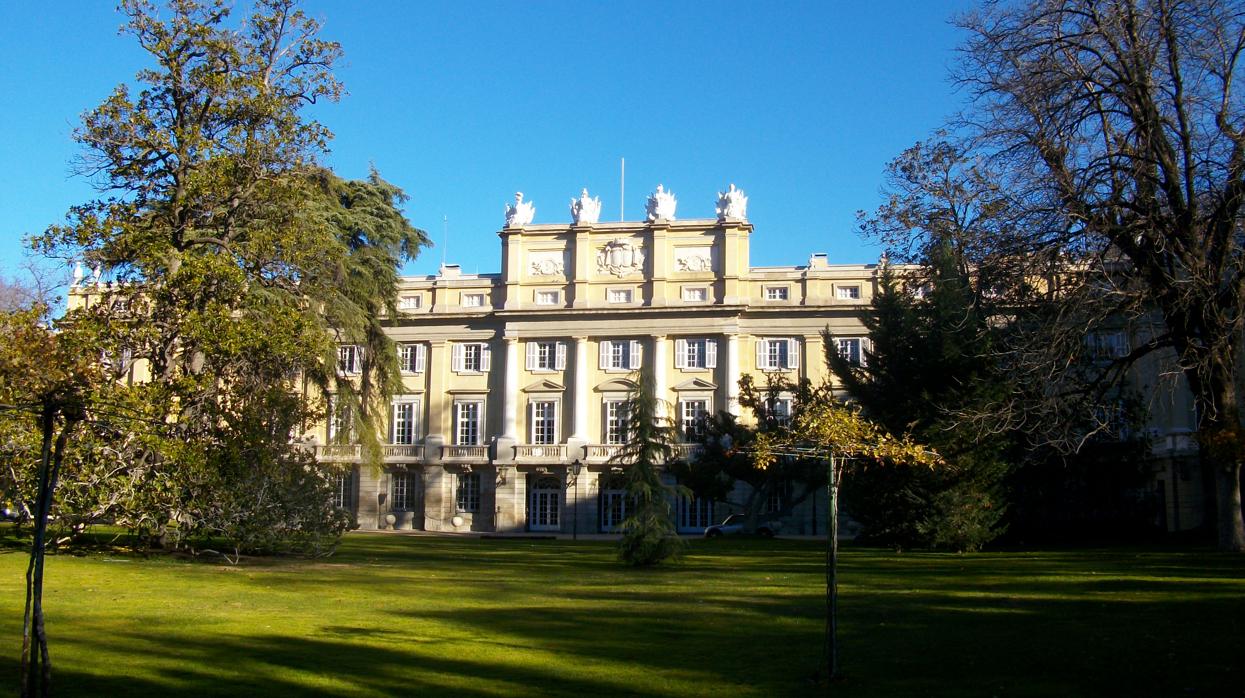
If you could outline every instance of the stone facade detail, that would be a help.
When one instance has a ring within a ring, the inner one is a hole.
[[[670,221],[675,220],[675,213],[678,202],[672,192],[664,189],[663,185],[659,184],[656,189],[648,198],[646,204],[647,221],[665,220]]]
[[[505,211],[505,228],[512,228],[523,227],[531,224],[534,218],[535,211],[534,203],[527,201],[523,201],[523,192],[515,192],[515,204],[506,204]]]
[[[570,208],[573,224],[578,225],[592,225],[598,223],[601,209],[601,202],[599,197],[589,197],[586,188],[581,191],[580,197],[571,200]]]
[[[620,278],[628,275],[642,273],[644,269],[644,252],[639,246],[630,240],[623,238],[616,238],[599,249],[596,259],[598,274],[610,274]]]

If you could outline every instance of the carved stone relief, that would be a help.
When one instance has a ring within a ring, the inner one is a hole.
[[[622,277],[630,274],[643,272],[644,258],[644,252],[638,245],[627,239],[621,238],[616,238],[599,249],[597,256],[597,272],[603,274],[611,274],[618,277]]]
[[[559,250],[545,251],[529,252],[528,257],[529,275],[534,276],[559,276],[564,274],[565,265],[563,252]]]
[[[688,248],[676,248],[674,255],[675,270],[681,272],[710,272],[714,269],[712,247],[690,247]]]

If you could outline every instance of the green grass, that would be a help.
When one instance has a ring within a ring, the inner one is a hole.
[[[825,692],[808,681],[821,660],[824,544],[808,541],[694,540],[680,564],[650,571],[622,568],[608,542],[461,539],[354,534],[327,562],[289,559],[246,560],[240,565],[100,553],[49,557],[46,599],[56,695],[329,695],[564,696],[803,696]],[[1083,550],[955,555],[850,548],[843,551],[841,598],[842,681],[832,686],[834,696],[925,695],[1008,696],[1245,695],[1245,556],[1169,550]],[[0,673],[0,693],[15,693],[25,555],[11,550],[0,555],[0,632],[9,639]]]

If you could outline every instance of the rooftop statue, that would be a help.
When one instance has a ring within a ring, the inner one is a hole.
[[[664,190],[663,185],[659,184],[656,190],[648,198],[646,205],[647,221],[664,220],[674,220],[677,201],[670,191]]]
[[[570,206],[572,218],[575,225],[589,225],[598,223],[601,209],[601,202],[599,197],[589,198],[586,187],[581,193],[578,199],[572,199]]]
[[[748,199],[744,192],[738,189],[732,183],[726,192],[718,194],[718,199],[716,207],[718,221],[735,220],[745,220]]]
[[[505,211],[505,227],[509,228],[522,227],[531,224],[535,213],[534,203],[530,201],[523,202],[523,192],[516,192],[514,205],[506,204]]]

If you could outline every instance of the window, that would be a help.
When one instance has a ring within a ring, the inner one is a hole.
[[[712,369],[717,367],[717,341],[710,339],[675,339],[675,364],[678,369]]]
[[[844,300],[857,300],[861,298],[861,290],[859,285],[843,285],[841,286],[836,286],[836,298]]]
[[[787,370],[799,368],[799,348],[798,341],[794,338],[768,338],[757,340],[756,347],[757,351],[756,364],[760,370]]]
[[[624,444],[629,440],[628,419],[628,402],[624,399],[609,399],[604,402],[605,424],[605,443],[611,445],[619,445]]]
[[[566,360],[566,346],[563,342],[549,341],[535,341],[527,343],[526,356],[526,368],[530,371],[544,371],[565,370]]]
[[[349,404],[344,404],[338,396],[330,396],[328,406],[328,431],[327,435],[329,443],[338,444],[348,444],[354,442],[354,426],[353,413]]]
[[[779,425],[785,426],[790,424],[792,413],[792,397],[776,397],[768,400],[769,416]]]
[[[465,308],[476,308],[484,306],[484,294],[468,293],[463,293],[461,299],[461,305]]]
[[[360,373],[360,363],[361,347],[354,345],[339,345],[338,350],[338,364],[337,369],[339,374],[346,375],[356,375]]]
[[[703,399],[680,400],[680,427],[685,442],[698,442],[703,438],[705,431],[705,420],[708,414],[708,400]]]
[[[353,475],[352,471],[343,471],[338,473],[334,477],[334,487],[332,495],[332,506],[339,509],[349,509],[353,502]]]
[[[862,342],[861,338],[837,338],[835,341],[838,355],[854,365],[860,365],[863,363]]]
[[[541,400],[531,402],[530,415],[530,444],[548,445],[557,443],[557,402],[553,400]]]
[[[393,402],[391,408],[390,435],[390,443],[400,445],[407,445],[414,444],[419,436],[418,425],[421,415],[420,404],[418,398],[408,397],[396,397]]]
[[[1117,330],[1113,331],[1098,331],[1090,333],[1087,337],[1087,344],[1092,358],[1096,360],[1120,358],[1129,353],[1129,347],[1126,335],[1123,331]]]
[[[421,373],[425,371],[427,347],[423,344],[403,343],[397,345],[398,352],[399,364],[401,372],[405,374]]]
[[[631,303],[633,298],[633,289],[609,289],[607,293],[608,302],[613,303]]]
[[[785,301],[789,299],[789,289],[784,286],[769,286],[764,288],[764,294],[765,300],[772,301]]]
[[[780,512],[782,508],[782,491],[776,487],[768,494],[764,508],[763,514],[775,514]]]
[[[456,480],[456,507],[459,512],[477,512],[480,507],[480,474],[475,472],[457,473]]]
[[[639,340],[608,340],[600,342],[600,369],[605,370],[634,370],[639,368],[641,361],[641,346]]]
[[[451,360],[452,370],[457,373],[474,373],[489,372],[491,363],[491,352],[489,346],[484,343],[463,343],[453,345]]]
[[[708,297],[708,289],[704,287],[683,287],[682,292],[682,299],[686,302],[705,302]]]
[[[483,407],[483,401],[477,400],[454,401],[454,427],[455,445],[478,445],[482,444],[484,414]]]
[[[422,305],[422,297],[419,295],[405,295],[400,296],[398,306],[399,310],[407,311],[420,309]]]
[[[535,292],[535,301],[537,305],[558,305],[560,298],[560,292],[555,290],[543,290]]]
[[[415,473],[405,472],[394,472],[391,476],[391,506],[393,510],[402,512],[414,510],[415,494],[417,483],[417,477]]]

